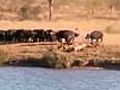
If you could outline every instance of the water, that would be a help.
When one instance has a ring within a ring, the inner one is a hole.
[[[90,70],[92,69],[84,70],[53,70],[49,69],[35,68],[30,68],[16,67],[18,68],[12,67],[9,67],[5,68],[0,68],[0,90],[120,90],[120,71],[108,70]]]

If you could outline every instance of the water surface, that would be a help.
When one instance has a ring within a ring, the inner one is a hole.
[[[90,69],[80,70],[54,70],[50,69],[34,68],[16,67],[7,67],[5,68],[0,68],[0,90],[120,90],[120,71],[110,70],[94,70]]]

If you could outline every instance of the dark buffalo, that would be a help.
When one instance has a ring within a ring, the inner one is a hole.
[[[46,37],[46,31],[43,29],[37,29],[33,30],[32,34],[33,32],[33,38],[32,36],[33,42],[38,42],[36,41],[43,42],[44,42]]]
[[[25,42],[30,42],[32,39],[33,34],[31,30],[24,30],[23,34],[24,32],[24,36]]]
[[[24,40],[24,30],[23,29],[19,29],[15,31],[13,35],[15,42],[23,42]]]
[[[13,37],[16,43],[17,42],[28,42],[29,40],[32,36],[32,31],[30,30],[19,29],[17,30],[13,33]]]
[[[45,34],[46,37],[46,41],[51,42],[58,40],[56,38],[56,32],[55,32],[51,29],[50,29],[46,31],[46,36]]]
[[[63,38],[65,41],[68,45],[73,44],[75,37],[78,37],[79,35],[79,34],[69,30],[61,30],[57,32],[56,35],[58,41],[62,43],[63,43]]]
[[[5,32],[5,42],[11,42],[15,39],[14,38],[13,36],[16,31],[15,29],[10,29],[6,31]]]
[[[94,40],[95,40],[95,44],[97,44],[99,41],[99,39],[102,43],[103,41],[103,33],[100,31],[94,31],[89,34],[87,34],[85,38],[87,39],[91,39],[91,44],[94,44]]]
[[[0,41],[4,41],[5,39],[5,31],[1,30],[0,31]]]

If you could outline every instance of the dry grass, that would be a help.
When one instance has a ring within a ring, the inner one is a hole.
[[[80,35],[77,39],[76,37],[75,43],[85,43],[85,35],[90,32],[94,30],[99,30],[103,32],[104,34],[104,46],[110,46],[110,48],[107,48],[108,52],[107,53],[111,55],[115,55],[113,56],[120,55],[116,51],[116,49],[120,50],[120,48],[113,48],[119,46],[120,46],[120,29],[119,24],[120,26],[119,15],[119,10],[120,8],[115,5],[115,12],[110,13],[110,3],[103,0],[97,1],[99,0],[54,0],[52,9],[53,13],[52,22],[48,22],[48,10],[47,1],[45,0],[5,0],[0,0],[0,10],[1,8],[0,17],[1,21],[0,22],[0,29],[2,30],[6,30],[11,28],[16,29],[20,28],[27,29],[32,29],[39,28],[48,29],[50,28],[56,31],[63,29],[70,29],[81,34]],[[5,60],[22,60],[20,59],[31,60],[40,60],[42,57],[42,60],[47,60],[47,61],[51,66],[49,67],[55,67],[59,68],[66,67],[65,63],[74,59],[76,61],[70,62],[74,65],[79,64],[78,62],[82,62],[83,59],[83,61],[87,58],[83,56],[81,56],[83,52],[71,53],[64,53],[56,50],[56,46],[48,45],[41,45],[40,43],[34,44],[29,44],[14,44],[8,45],[10,44],[4,45],[0,45],[0,64]],[[111,48],[112,53],[108,53]],[[104,50],[104,48],[103,47],[102,50],[102,54]],[[17,21],[19,20],[25,20],[23,21]],[[79,28],[76,31],[75,28]],[[118,0],[114,0],[114,2],[116,1]],[[53,49],[53,51],[49,51]],[[113,0],[109,0],[112,1],[113,3]],[[54,64],[57,63],[57,65]],[[7,57],[6,55],[7,52]]]
[[[5,62],[6,62],[8,58],[7,53],[6,53],[2,50],[0,50],[0,66]]]
[[[120,34],[120,26],[119,28],[120,24],[119,23],[115,23],[115,24],[107,26],[104,31],[109,34]]]
[[[108,47],[108,46],[110,47],[105,49],[109,51],[107,51],[105,51],[109,54],[108,55],[118,56],[119,51],[116,50],[120,50],[120,48],[116,46],[120,46],[120,35],[112,32],[110,32],[114,34],[107,33],[105,30],[108,26],[111,26],[113,28],[110,30],[116,29],[114,30],[119,30],[120,21],[111,20],[95,19],[83,19],[79,21],[61,21],[51,22],[27,21],[12,21],[14,22],[8,21],[0,21],[0,29],[2,30],[6,30],[10,28],[22,28],[27,29],[42,28],[46,29],[51,28],[56,31],[63,29],[70,29],[81,34],[80,35],[77,39],[76,37],[75,43],[85,43],[85,36],[87,33],[97,29],[97,30],[101,30],[104,34],[104,46]],[[81,52],[68,53],[64,53],[56,50],[58,43],[55,45],[44,45],[41,43],[29,43],[25,44],[23,43],[21,44],[12,44],[0,45],[0,49],[5,52],[6,52],[8,57],[9,57],[9,60],[36,60],[35,62],[33,61],[30,62],[34,62],[34,66],[35,65],[40,62],[37,61],[42,59],[44,62],[44,60],[51,61],[46,63],[50,63],[51,67],[55,67],[59,68],[68,67],[63,65],[67,62],[70,60],[74,62],[71,62],[73,66],[78,65],[79,65],[79,61],[81,66],[82,61],[86,60],[87,59],[86,56],[84,57],[85,53],[81,51]],[[48,50],[52,50],[51,48],[56,51],[51,52]],[[54,63],[58,63],[58,65],[54,66],[53,62]],[[100,51],[97,49],[92,51],[94,52],[93,53],[96,51]],[[102,48],[102,53],[104,52],[104,48]],[[78,30],[74,30],[77,26]],[[111,52],[112,53],[109,53],[107,52]],[[108,50],[112,50],[110,51]],[[104,55],[106,55],[105,53]],[[3,58],[2,60],[4,60]],[[62,62],[62,66],[61,64]],[[109,31],[109,28],[108,29]]]
[[[119,3],[117,3],[118,0],[109,0],[109,2],[108,2],[105,0],[71,0],[53,0],[52,7],[53,17],[53,21],[62,20],[78,20],[82,17],[102,18],[111,19],[118,19],[120,18],[119,15]],[[48,5],[47,0],[14,0],[1,0],[0,3],[0,19],[3,20],[46,20],[44,21],[48,20]],[[111,2],[115,8],[115,12],[110,13],[110,8]],[[117,4],[113,4],[115,3],[116,3]],[[72,10],[71,8],[72,6]]]

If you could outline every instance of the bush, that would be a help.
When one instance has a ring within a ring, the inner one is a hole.
[[[74,58],[68,54],[57,52],[51,51],[53,52],[48,52],[44,54],[43,59],[44,60],[45,60],[47,66],[48,64],[48,67],[53,68],[66,68],[70,67],[71,60]]]

